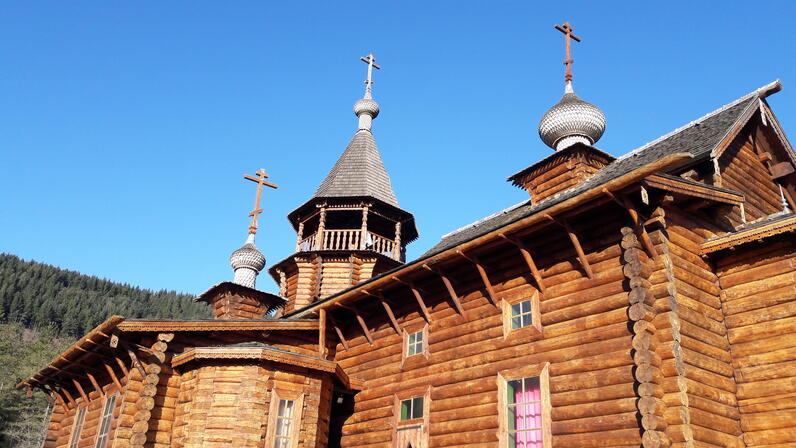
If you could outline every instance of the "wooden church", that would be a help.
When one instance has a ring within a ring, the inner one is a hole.
[[[538,132],[553,154],[508,177],[512,184],[527,191],[530,199],[449,234],[421,257],[407,262],[404,248],[419,236],[413,215],[399,206],[370,128],[379,111],[368,81],[364,98],[354,104],[359,129],[314,195],[288,216],[297,233],[295,253],[267,270],[280,287],[278,296],[255,289],[255,279],[266,263],[254,240],[260,208],[255,206],[248,241],[230,257],[235,281],[216,284],[198,298],[213,308],[215,319],[191,320],[109,318],[17,387],[45,392],[54,406],[44,446],[48,448],[198,448],[249,447],[272,448],[347,447],[353,448],[508,447],[514,448],[669,447],[707,448],[796,447],[796,218],[796,155],[765,98],[782,88],[773,82],[618,158],[594,146],[606,127],[602,111],[574,94],[569,53],[570,25],[563,25],[568,48],[565,94],[542,118]],[[258,193],[269,184],[263,171],[257,173]],[[368,69],[379,68],[369,55]]]

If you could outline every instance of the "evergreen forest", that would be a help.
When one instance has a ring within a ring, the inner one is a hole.
[[[207,304],[194,302],[194,296],[170,291],[153,291],[90,276],[33,261],[26,261],[9,254],[0,254],[0,447],[38,448],[41,443],[49,404],[39,391],[31,398],[27,398],[24,392],[17,391],[14,386],[48,363],[65,348],[110,316],[119,315],[126,317],[199,318],[211,317]]]

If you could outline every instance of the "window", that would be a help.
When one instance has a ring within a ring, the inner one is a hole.
[[[69,446],[71,448],[76,448],[80,439],[80,435],[84,421],[87,407],[85,406],[78,410],[77,416],[75,421]]]
[[[279,401],[276,424],[274,448],[287,448],[290,446],[291,436],[291,428],[295,425],[294,416],[294,411],[295,401],[293,400],[280,399]]]
[[[271,404],[268,417],[267,430],[267,435],[265,447],[270,448],[295,448],[298,444],[299,432],[302,416],[303,400],[304,394],[300,391],[288,389],[276,388],[271,391]]]
[[[104,407],[101,421],[100,430],[97,437],[97,442],[94,448],[104,448],[107,443],[110,430],[112,416],[114,409],[116,399],[116,395],[114,394],[107,399]]]
[[[416,397],[401,401],[400,417],[400,421],[404,421],[409,420],[423,418],[424,414],[424,397]]]
[[[538,291],[530,287],[520,291],[515,298],[507,298],[503,302],[503,317],[504,339],[515,333],[524,338],[529,337],[533,340],[542,336],[541,318]]]
[[[532,301],[529,299],[511,305],[511,327],[513,330],[532,325]]]
[[[423,331],[418,331],[408,335],[407,350],[406,357],[412,356],[423,353],[423,340],[424,338]]]
[[[391,448],[406,448],[410,446],[417,448],[428,447],[429,429],[431,406],[431,386],[420,386],[401,390],[394,395],[393,431]]]
[[[551,444],[549,393],[549,364],[530,366],[500,373],[498,378],[499,386],[499,410],[500,426],[499,439],[501,448],[549,448]]]
[[[542,410],[540,381],[539,376],[507,381],[506,393],[508,446],[512,448],[542,448]]]

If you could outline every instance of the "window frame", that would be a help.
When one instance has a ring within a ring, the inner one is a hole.
[[[83,427],[85,423],[85,416],[87,412],[88,404],[86,403],[82,406],[76,408],[75,415],[75,419],[72,425],[72,429],[68,445],[66,446],[69,448],[76,448],[79,444]]]
[[[524,288],[515,297],[507,298],[502,301],[503,336],[504,340],[519,334],[520,337],[527,337],[533,340],[541,338],[543,333],[541,319],[539,291],[533,287],[531,292],[528,288]],[[531,324],[516,329],[512,328],[512,306],[525,301],[530,301],[531,307]]]
[[[429,360],[429,327],[426,322],[423,326],[412,326],[403,329],[401,351],[402,349],[401,368],[404,368],[407,364],[412,365],[416,362]],[[422,333],[422,348],[421,352],[412,355],[408,355],[409,345],[409,337],[416,333]]]
[[[499,372],[497,376],[498,390],[498,416],[499,420],[498,437],[500,448],[509,448],[508,439],[509,432],[507,422],[508,416],[507,383],[510,381],[533,377],[539,377],[540,391],[542,406],[542,444],[543,448],[552,448],[551,412],[549,376],[549,368],[550,362],[527,366],[515,369],[506,370]]]
[[[95,448],[105,448],[111,440],[112,426],[114,420],[114,412],[118,403],[118,393],[114,393],[112,394],[106,395],[103,401],[102,412],[100,415],[99,427],[96,436]],[[102,436],[103,438],[102,429],[107,416],[107,429],[104,435],[105,440],[101,441]],[[113,404],[108,410],[108,404],[112,400]]]
[[[265,445],[266,448],[273,448],[276,442],[276,436],[278,413],[280,400],[292,400],[294,403],[294,413],[291,419],[294,423],[290,431],[290,436],[289,448],[297,448],[303,414],[304,392],[275,387],[271,390],[271,394],[267,427],[267,435]]]

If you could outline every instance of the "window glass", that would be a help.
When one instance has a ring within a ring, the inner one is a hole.
[[[539,377],[528,378],[506,381],[506,404],[508,448],[543,448],[541,385]]]
[[[517,329],[532,325],[532,309],[531,300],[527,300],[511,305],[511,329]]]
[[[115,394],[107,399],[103,411],[102,418],[100,427],[100,431],[97,437],[97,442],[95,446],[97,448],[104,448],[107,442],[111,424],[111,420],[116,400],[116,396]]]
[[[76,448],[80,439],[80,435],[85,417],[86,407],[84,406],[78,410],[78,412],[70,443],[70,448]]]
[[[411,356],[423,353],[423,331],[419,331],[408,335],[407,348],[407,356]]]
[[[290,437],[293,425],[294,425],[294,400],[290,400],[280,399],[278,409],[276,422],[275,439],[274,448],[288,448],[290,445]]]
[[[423,417],[424,397],[417,397],[401,401],[401,414],[400,421],[422,418]]]

